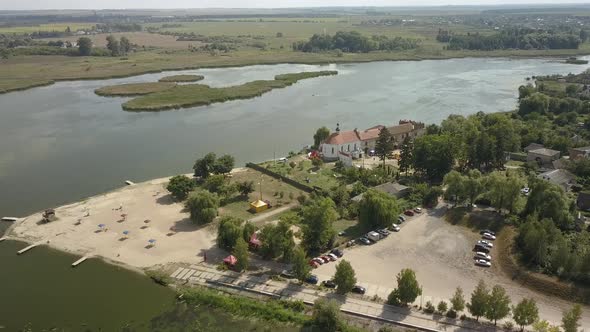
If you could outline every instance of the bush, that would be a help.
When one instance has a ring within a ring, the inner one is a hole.
[[[507,331],[512,331],[514,327],[514,323],[510,321],[506,321],[503,326],[503,329]]]
[[[436,311],[434,306],[431,301],[427,301],[427,302],[424,308],[424,312],[429,314],[433,314]]]
[[[170,179],[168,184],[166,188],[171,194],[174,198],[178,200],[182,200],[186,199],[188,195],[196,186],[195,182],[191,179],[184,175],[178,175],[171,178]]]
[[[452,309],[451,309],[447,311],[446,316],[446,317],[454,319],[458,318],[457,317],[457,312]]]
[[[448,307],[447,303],[444,301],[440,301],[437,307],[438,311],[441,315],[446,313],[445,312],[447,311]]]
[[[163,271],[157,270],[148,270],[147,272],[146,270],[146,275],[152,279],[155,282],[161,285],[166,286],[172,282],[173,281],[168,274],[164,273]]]

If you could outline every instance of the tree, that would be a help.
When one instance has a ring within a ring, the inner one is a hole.
[[[244,225],[242,232],[243,237],[246,242],[249,242],[252,235],[258,230],[256,226],[252,223],[248,221]]]
[[[315,157],[311,158],[312,165],[317,168],[320,168],[323,164],[323,160],[319,157]]]
[[[131,44],[129,40],[129,39],[124,36],[123,35],[120,39],[119,46],[120,44],[120,50],[122,54],[127,54],[130,52],[131,48]]]
[[[463,311],[465,308],[465,301],[463,291],[461,287],[457,287],[457,288],[453,296],[450,301],[452,306],[452,310],[459,312]]]
[[[213,164],[214,166],[216,160],[216,156],[215,153],[207,153],[203,158],[196,160],[196,161],[193,167],[194,173],[195,176],[203,178],[207,178],[213,170]]]
[[[560,332],[560,330],[558,326],[553,326],[549,324],[550,323],[545,320],[537,320],[533,325],[533,331],[536,332]]]
[[[292,269],[293,273],[298,280],[303,281],[309,276],[312,267],[308,264],[308,260],[304,251],[301,247],[296,247],[294,250],[292,260]]]
[[[465,187],[467,196],[469,200],[470,205],[472,205],[480,194],[483,192],[484,188],[482,180],[482,176],[480,170],[473,169],[468,172],[465,183]]]
[[[561,230],[568,230],[572,227],[573,221],[573,217],[569,210],[570,204],[569,200],[563,190],[558,186],[546,180],[534,177],[529,180],[530,193],[527,200],[524,211],[524,215],[536,215],[541,219],[546,218],[551,219]]]
[[[549,97],[544,94],[540,93],[534,93],[529,96],[524,98],[519,101],[519,108],[518,113],[523,116],[527,114],[535,112],[535,113],[544,114],[548,111],[549,103]]]
[[[489,292],[485,283],[483,280],[480,280],[475,290],[471,295],[471,299],[469,304],[466,305],[471,315],[477,318],[475,319],[478,321],[480,317],[485,315],[487,311],[488,305]]]
[[[224,249],[231,252],[234,248],[239,238],[244,238],[243,233],[241,226],[243,220],[233,217],[226,216],[226,217],[221,218],[218,228],[217,240],[217,244],[219,248]]]
[[[238,237],[238,238],[233,251],[233,254],[237,260],[237,261],[234,267],[239,272],[247,269],[249,265],[249,258],[248,245],[242,237]]]
[[[234,161],[235,163],[234,157],[230,155],[223,155],[215,161],[212,167],[212,169],[213,173],[218,174],[225,174],[231,172],[234,166]]]
[[[325,126],[316,130],[316,132],[313,137],[314,141],[314,148],[319,148],[320,144],[327,139],[330,135],[330,130],[326,127]]]
[[[440,179],[451,170],[455,160],[454,156],[457,152],[458,146],[456,140],[447,134],[442,134],[440,135],[426,135],[416,138],[414,145],[414,169],[423,173],[430,179]]]
[[[397,283],[398,285],[394,292],[397,292],[398,299],[401,304],[406,305],[409,303],[413,303],[416,299],[416,298],[422,294],[422,289],[419,284],[416,278],[415,272],[411,269],[402,269],[397,276]]]
[[[78,46],[79,54],[82,56],[88,56],[91,54],[92,50],[92,42],[90,38],[84,37],[82,37],[78,39]]]
[[[247,196],[254,191],[254,182],[252,181],[245,181],[241,182],[238,182],[237,185],[237,189],[240,193],[243,196]]]
[[[506,171],[508,172],[495,171],[489,174],[485,180],[486,187],[488,188],[487,196],[490,200],[492,205],[499,211],[506,210],[510,213],[513,213],[518,203],[521,199],[520,190],[524,186],[524,182],[520,176],[515,172]]]
[[[407,177],[409,171],[412,167],[414,162],[413,153],[413,143],[408,135],[404,140],[401,147],[399,163],[399,168],[401,172],[405,172]]]
[[[223,186],[225,186],[228,180],[225,176],[226,175],[219,174],[215,174],[206,178],[206,179],[203,184],[203,188],[213,193],[219,193],[223,191]]]
[[[443,179],[443,183],[447,188],[445,192],[445,197],[454,201],[455,205],[463,201],[467,197],[467,193],[465,177],[458,172],[453,170],[446,174]]]
[[[219,198],[216,194],[205,191],[198,191],[190,194],[187,199],[186,204],[187,209],[189,209],[191,218],[194,221],[199,224],[203,224],[211,222],[217,215],[217,210],[219,206]]]
[[[120,46],[119,41],[112,35],[110,35],[106,37],[107,43],[107,50],[108,48],[111,52],[112,57],[113,56],[117,56],[120,55]]]
[[[308,253],[317,253],[326,248],[335,235],[335,232],[333,228],[333,223],[338,217],[333,201],[329,198],[316,198],[301,209],[301,218],[303,222],[302,229],[302,244]]]
[[[562,327],[565,332],[577,332],[580,325],[579,321],[581,318],[582,312],[582,308],[580,304],[576,304],[568,311],[563,313],[562,322]]]
[[[498,319],[502,319],[506,317],[510,314],[510,307],[511,301],[504,288],[498,285],[493,287],[491,294],[488,297],[488,301],[485,316],[489,320],[494,322],[494,325],[496,325]]]
[[[521,327],[521,331],[524,331],[525,326],[531,325],[538,320],[539,316],[538,309],[536,303],[533,299],[529,299],[523,298],[517,305],[512,307],[513,317],[514,321]]]
[[[395,198],[385,193],[371,189],[368,189],[363,195],[362,199],[359,204],[359,224],[365,229],[386,228],[390,226],[394,220],[396,220],[401,210],[400,206]]]
[[[293,245],[293,233],[290,229],[290,224],[281,219],[276,225],[270,224],[265,225],[262,229],[260,236],[262,243],[260,250],[262,256],[266,259],[275,259],[287,253],[286,257],[287,261],[291,256]]]
[[[337,286],[336,292],[340,294],[345,294],[351,291],[355,285],[357,280],[356,281],[355,273],[352,267],[349,262],[343,259],[337,264],[335,273],[333,279],[334,282]]]
[[[375,146],[375,153],[383,162],[383,166],[385,169],[385,162],[389,155],[393,152],[394,148],[394,144],[392,136],[388,129],[386,127],[382,127],[379,133]]]
[[[342,326],[340,315],[340,306],[337,302],[333,300],[329,300],[322,298],[318,298],[314,303],[312,317],[311,321],[313,325],[318,331],[327,332],[333,332],[340,331]]]
[[[186,199],[188,195],[195,187],[195,182],[191,179],[184,175],[178,175],[171,178],[170,179],[166,188],[170,192],[172,196],[178,200],[182,200]]]
[[[437,306],[437,310],[438,310],[440,314],[445,314],[447,312],[448,306],[446,302],[441,300]]]

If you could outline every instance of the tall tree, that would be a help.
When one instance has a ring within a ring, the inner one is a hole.
[[[537,321],[539,317],[538,308],[534,299],[528,299],[524,298],[514,307],[512,308],[513,316],[514,321],[521,327],[521,331],[524,331],[525,327],[532,324]]]
[[[423,173],[430,179],[440,179],[451,170],[455,161],[454,157],[458,149],[457,140],[447,134],[442,134],[440,135],[425,135],[417,138],[414,143],[414,169]]]
[[[562,327],[565,332],[578,332],[578,327],[580,327],[579,321],[581,318],[582,312],[582,308],[580,304],[575,304],[570,310],[563,313],[562,322]]]
[[[333,300],[329,300],[322,298],[318,298],[314,303],[312,317],[311,321],[315,330],[319,331],[332,332],[341,331],[342,325],[343,325],[340,316],[340,306],[337,302]]]
[[[413,303],[416,299],[416,298],[422,294],[422,288],[419,284],[416,278],[415,272],[410,269],[402,269],[397,276],[397,283],[398,285],[395,291],[397,291],[399,302],[406,306],[409,303]]]
[[[469,203],[472,205],[478,197],[482,193],[484,189],[484,184],[483,186],[481,171],[473,169],[468,172],[465,183],[466,194],[469,199]]]
[[[197,191],[199,192],[194,192],[189,195],[185,204],[188,209],[189,209],[191,218],[194,221],[199,224],[203,224],[211,222],[217,215],[217,211],[220,202],[219,197],[215,194],[211,193],[207,191]]]
[[[452,310],[459,312],[463,311],[465,308],[465,301],[463,291],[461,287],[457,287],[455,292],[453,296],[450,301],[452,306]]]
[[[119,42],[113,35],[110,35],[106,37],[107,42],[107,49],[110,50],[112,56],[116,56],[120,55],[120,46]]]
[[[326,248],[335,235],[335,232],[333,228],[333,223],[338,217],[333,201],[329,198],[316,198],[301,209],[301,214],[303,222],[302,231],[303,235],[302,244],[309,253],[318,253]]]
[[[243,238],[243,232],[241,226],[243,220],[233,217],[226,216],[221,219],[218,227],[217,242],[218,247],[226,250],[231,252],[234,248],[239,238]]]
[[[242,271],[248,269],[249,263],[249,258],[248,245],[242,237],[238,237],[234,248],[233,253],[237,260],[235,267],[236,271]]]
[[[330,134],[330,130],[326,127],[324,126],[316,130],[316,132],[313,137],[314,141],[314,148],[319,148],[320,144],[328,138]]]
[[[380,131],[376,142],[375,149],[375,153],[383,162],[383,167],[385,170],[385,162],[389,155],[393,152],[394,148],[394,144],[392,136],[388,129],[386,127],[382,127]]]
[[[475,319],[478,321],[480,317],[485,315],[487,311],[488,305],[489,292],[485,283],[483,280],[480,280],[475,290],[471,295],[471,299],[469,304],[466,305],[471,315],[477,318]]]
[[[308,264],[308,260],[304,251],[301,247],[296,247],[293,252],[292,265],[292,269],[294,274],[298,280],[303,281],[309,276],[312,267]]]
[[[495,326],[497,324],[497,320],[502,319],[506,317],[510,314],[510,309],[511,301],[504,288],[496,284],[493,288],[491,293],[488,298],[487,308],[485,313],[485,317],[491,321],[493,321]]]
[[[246,197],[251,193],[254,191],[254,182],[252,181],[244,181],[242,182],[238,182],[237,185],[237,189],[240,193],[241,195]]]
[[[464,201],[468,194],[466,186],[466,180],[463,175],[456,171],[452,170],[443,177],[443,183],[447,188],[445,192],[445,198],[453,200],[455,203],[455,205],[459,203]]]
[[[235,161],[233,156],[229,155],[226,154],[218,158],[214,163],[212,169],[213,172],[217,174],[223,174],[230,173],[234,166]]]
[[[386,228],[391,226],[392,222],[397,219],[397,215],[401,212],[400,206],[395,198],[385,193],[371,189],[370,189],[363,194],[363,197],[359,204],[359,224],[365,229]]]
[[[292,252],[293,236],[293,232],[290,228],[290,224],[282,220],[275,225],[271,224],[265,225],[262,229],[260,236],[262,243],[260,250],[261,255],[266,259],[274,259],[282,256],[286,252]]]
[[[403,142],[401,147],[399,163],[399,168],[401,172],[405,172],[407,177],[409,171],[412,167],[414,162],[413,151],[413,143],[410,137],[406,137]]]
[[[333,279],[334,282],[337,286],[336,292],[340,294],[345,294],[351,291],[355,285],[357,280],[356,279],[355,272],[350,263],[343,259],[336,266],[336,270]]]
[[[214,165],[216,160],[216,154],[211,152],[207,154],[202,158],[196,160],[193,167],[194,175],[198,177],[207,178],[213,170]]]
[[[92,50],[92,42],[90,38],[84,37],[82,37],[77,40],[79,53],[82,56],[88,56],[91,54]]]
[[[166,189],[170,192],[172,196],[178,200],[182,200],[186,199],[189,193],[194,189],[196,185],[194,180],[189,178],[184,175],[178,175],[171,178],[168,183]]]
[[[130,52],[131,48],[131,44],[128,38],[124,36],[123,35],[120,39],[119,46],[120,44],[120,52],[123,54],[127,54]]]

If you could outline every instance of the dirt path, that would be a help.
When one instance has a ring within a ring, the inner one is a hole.
[[[274,216],[290,209],[291,209],[297,205],[296,203],[290,203],[292,204],[285,205],[270,211],[266,213],[261,214],[249,219],[249,221],[254,223],[262,221],[267,220],[273,216]]]

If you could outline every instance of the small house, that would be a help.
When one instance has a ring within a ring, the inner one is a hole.
[[[536,162],[540,167],[553,168],[552,162],[560,158],[560,151],[550,149],[546,148],[539,148],[537,149],[529,150],[527,154],[527,162]]]
[[[538,177],[559,186],[567,192],[571,190],[572,186],[575,185],[575,175],[568,171],[564,169],[557,169],[553,170],[539,174]]]
[[[411,188],[400,184],[396,182],[389,182],[373,187],[373,189],[386,193],[393,197],[397,198],[401,198],[406,196],[411,192]],[[362,200],[363,194],[359,194],[351,199],[353,201],[359,202]]]
[[[529,151],[538,149],[543,148],[544,148],[544,145],[536,143],[530,143],[526,148],[525,146],[524,151],[528,153]]]
[[[585,146],[587,147],[583,147],[573,148],[569,150],[570,158],[572,160],[576,160],[584,158],[589,158],[590,156],[590,146]]]

